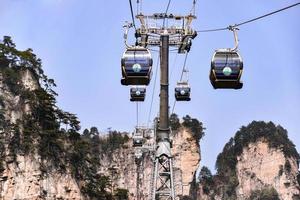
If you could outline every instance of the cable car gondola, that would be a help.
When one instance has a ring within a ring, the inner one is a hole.
[[[137,86],[130,88],[130,101],[143,101],[145,100],[146,92],[146,87],[144,86]]]
[[[243,62],[241,57],[238,51],[238,39],[237,32],[238,28],[234,26],[230,26],[228,29],[234,33],[235,46],[233,47],[235,48],[221,49],[216,50],[214,54],[211,62],[210,79],[212,86],[216,89],[241,89],[243,86],[243,84],[240,79],[241,79],[242,74],[243,70]]]
[[[122,77],[121,84],[124,85],[148,85],[150,81],[151,77],[153,60],[152,59],[150,51],[146,48],[139,46],[135,46],[137,47],[128,47],[124,53],[122,58],[121,61],[122,73]]]
[[[210,79],[211,83],[215,89],[241,89],[243,85],[244,84],[240,81],[243,69],[243,62],[241,57],[239,53],[230,49],[218,49],[220,50],[216,50],[213,56],[211,63]]]
[[[176,101],[189,101],[191,100],[190,95],[191,89],[188,83],[188,82],[183,81],[185,82],[178,82],[175,88],[175,97]]]
[[[144,142],[143,132],[142,129],[138,128],[136,128],[134,133],[133,136],[133,147],[142,147]]]

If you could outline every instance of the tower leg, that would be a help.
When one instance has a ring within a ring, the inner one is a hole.
[[[173,172],[172,157],[169,157],[165,155],[161,155],[163,156],[155,158],[154,182],[153,186],[154,186],[153,191],[152,200],[175,200],[174,182],[173,177],[174,179]]]

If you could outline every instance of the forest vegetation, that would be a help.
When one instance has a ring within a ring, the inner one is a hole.
[[[287,131],[282,126],[278,125],[276,126],[273,122],[253,121],[249,125],[241,127],[234,137],[230,138],[229,142],[225,144],[222,152],[218,155],[216,163],[216,174],[212,175],[211,171],[205,166],[200,170],[199,182],[203,188],[203,193],[209,195],[213,198],[213,196],[222,194],[224,199],[232,200],[237,198],[236,187],[240,184],[237,177],[236,166],[238,162],[237,158],[243,153],[243,149],[251,143],[255,143],[259,141],[267,142],[269,148],[280,149],[284,154],[286,158],[293,158],[299,162],[300,157],[293,143],[288,137]],[[250,199],[278,199],[278,195],[274,188],[267,188],[260,191],[253,191],[251,195]],[[288,160],[287,160],[280,173],[286,172],[290,174],[291,166]]]
[[[80,127],[80,123],[76,115],[62,110],[57,106],[56,99],[57,93],[53,90],[56,86],[54,80],[47,77],[42,69],[42,62],[33,52],[31,48],[24,51],[18,50],[10,37],[5,36],[0,44],[0,76],[2,76],[3,84],[7,88],[8,92],[14,96],[19,96],[23,104],[29,104],[30,112],[24,116],[15,123],[11,123],[5,116],[6,105],[4,95],[0,95],[0,174],[4,169],[4,165],[5,157],[10,157],[12,162],[16,162],[17,155],[32,156],[37,153],[41,158],[41,170],[44,174],[48,174],[53,170],[63,173],[69,170],[75,179],[84,183],[81,189],[82,193],[92,199],[101,199],[105,200],[116,199],[128,199],[128,191],[118,187],[112,195],[110,189],[111,184],[110,177],[97,174],[97,168],[101,164],[100,155],[103,153],[112,152],[121,147],[129,140],[128,133],[121,133],[117,131],[110,131],[106,137],[101,138],[96,127],[84,130],[83,134],[79,133]],[[22,73],[27,70],[30,71],[38,86],[34,91],[24,87],[21,81]],[[6,156],[5,149],[6,143],[10,152]]]

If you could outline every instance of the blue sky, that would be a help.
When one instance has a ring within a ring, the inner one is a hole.
[[[56,90],[59,94],[58,103],[63,109],[77,114],[83,128],[96,126],[101,130],[106,130],[109,126],[114,129],[132,131],[136,122],[136,104],[129,102],[129,88],[120,85],[120,58],[124,50],[122,26],[126,20],[131,20],[128,1],[80,0],[0,0],[0,36],[10,35],[20,49],[33,48],[35,52],[43,61],[44,69],[49,76],[55,79],[58,86]],[[210,84],[208,77],[211,57],[215,49],[233,46],[232,34],[228,31],[201,34],[195,39],[187,62],[190,72],[190,83],[192,87],[192,101],[188,103],[177,103],[174,111],[181,116],[188,114],[201,120],[206,128],[206,136],[201,142],[202,160],[200,165],[207,165],[213,170],[216,157],[221,151],[224,145],[242,125],[246,125],[253,120],[260,120],[271,121],[284,127],[289,131],[289,135],[300,151],[300,105],[300,57],[297,51],[300,45],[300,6],[289,10],[241,27],[239,33],[240,44],[239,49],[244,60],[243,89],[238,91],[226,90],[214,90]],[[297,2],[289,0],[285,1],[279,0],[268,1],[254,0],[229,0],[225,1],[213,0],[199,1],[196,10],[198,18],[194,23],[195,30],[220,27],[238,23]],[[179,78],[184,56],[178,55],[175,63],[175,54],[170,54],[170,66],[172,73],[170,77],[170,92]],[[139,119],[140,123],[147,123],[154,79],[152,79],[145,102],[140,104]],[[144,0],[143,7],[145,13],[158,12],[164,12],[168,0],[155,1]],[[170,7],[170,12],[184,14],[190,10],[192,1],[173,0]],[[158,87],[156,87],[153,109],[151,119],[158,113]],[[170,93],[170,105],[174,102],[173,93]],[[154,51],[153,56],[155,64],[158,56]]]

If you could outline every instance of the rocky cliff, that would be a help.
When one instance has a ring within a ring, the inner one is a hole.
[[[69,172],[62,174],[55,170],[51,170],[46,173],[42,172],[42,165],[50,165],[47,161],[43,162],[39,154],[35,151],[33,154],[27,155],[16,149],[11,151],[17,135],[16,130],[21,132],[25,129],[19,122],[23,120],[31,111],[28,99],[24,98],[19,92],[19,88],[29,92],[37,90],[40,86],[38,79],[30,69],[21,68],[15,74],[19,79],[14,80],[15,81],[12,85],[6,78],[3,69],[9,66],[3,66],[2,64],[0,72],[0,94],[1,114],[5,117],[0,120],[1,126],[0,134],[1,150],[1,155],[0,186],[0,197],[2,200],[21,199],[26,199],[30,200],[35,199],[83,199],[78,185]]]
[[[136,162],[137,160],[135,155],[136,151],[132,146],[132,142],[131,140],[122,147],[124,148],[117,149],[112,155],[104,154],[101,158],[101,166],[98,172],[112,177],[114,187],[119,187],[127,189],[130,195],[130,199],[137,199],[138,194],[141,200],[145,200],[149,199],[151,179],[153,171],[153,166],[154,152],[150,152],[153,147],[153,140],[151,139],[145,144],[149,146],[149,150],[143,149],[143,157],[140,162]],[[200,153],[199,146],[193,137],[191,132],[189,129],[182,127],[173,135],[173,143],[174,147],[172,151],[174,158],[174,166],[175,168],[174,173],[176,189],[176,195],[181,196],[189,195],[191,186],[193,182],[194,176],[200,164]]]
[[[298,170],[299,164],[295,158],[287,157],[284,154],[280,149],[270,148],[269,147],[267,142],[263,140],[251,144],[243,149],[243,153],[237,158],[238,162],[236,168],[239,184],[237,188],[237,196],[241,198],[238,199],[243,199],[250,196],[252,191],[259,190],[265,187],[272,187],[278,192],[280,199],[286,200],[290,199],[292,200],[296,199],[300,199],[300,187],[297,181]]]
[[[62,173],[55,170],[48,171],[44,173],[41,168],[41,158],[38,153],[31,155],[17,154],[14,159],[8,150],[8,145],[6,145],[6,150],[3,162],[4,168],[0,176],[0,196],[2,200],[19,199],[86,199],[81,193],[79,183],[69,171]],[[139,165],[136,163],[135,150],[132,146],[132,140],[128,140],[122,147],[115,149],[113,153],[107,152],[101,152],[99,155],[99,165],[97,169],[97,173],[110,177],[112,182],[111,191],[114,188],[123,188],[129,190],[129,199],[136,199],[138,193],[141,199],[148,199],[150,190],[151,177],[153,166],[153,152],[147,150],[143,150],[143,158]],[[174,156],[175,178],[177,195],[183,196],[189,194],[191,184],[200,161],[200,157],[199,146],[193,138],[190,130],[182,127],[173,137],[174,147],[173,152]],[[3,109],[5,117],[12,124],[23,119],[25,113],[30,112],[30,108],[20,96],[12,94],[7,86],[3,82],[3,78],[0,73],[0,93],[3,98]],[[36,90],[40,86],[29,70],[21,71],[21,80],[20,84],[30,91]],[[154,143],[152,138],[147,143],[150,150],[154,148]],[[1,132],[4,136],[9,134]],[[106,137],[98,138],[105,140]],[[50,166],[50,163],[45,164]]]
[[[0,44],[0,168],[0,199],[7,200],[16,199],[74,199],[113,199],[122,199],[127,195],[123,193],[128,191],[128,199],[137,199],[137,195],[142,199],[148,199],[150,190],[151,177],[153,166],[153,160],[154,138],[148,139],[146,143],[147,149],[133,149],[130,134],[113,131],[109,135],[100,137],[95,129],[85,132],[82,136],[78,133],[79,123],[75,115],[61,110],[56,106],[55,98],[56,94],[53,89],[55,83],[44,74],[41,68],[41,61],[33,54],[32,50],[20,51],[16,49],[14,44],[9,37],[5,37],[4,42]],[[198,139],[188,125],[178,124],[177,129],[174,133],[173,138],[175,148],[173,149],[177,192],[180,196],[189,195],[190,187],[199,164],[200,158]],[[142,151],[143,157],[137,163],[136,154]]]
[[[41,161],[39,157],[26,156],[18,155],[15,162],[10,161],[6,159],[5,161],[5,168],[0,177],[0,198],[3,200],[27,200],[54,199],[59,199],[74,200],[85,199],[82,195],[79,187],[77,183],[70,173],[63,174],[56,171],[49,172],[45,173],[41,170]]]
[[[205,168],[201,170],[200,183],[198,190],[198,199],[204,200],[217,199],[233,199],[244,200],[265,199],[295,200],[300,199],[299,159],[300,157],[293,143],[287,138],[287,131],[280,126],[276,126],[272,123],[258,122],[254,121],[246,127],[242,127],[230,141],[225,146],[223,152],[218,156],[217,165],[217,174],[212,176],[209,171]]]
[[[9,37],[5,37],[0,46],[0,199],[5,200],[36,200],[43,199],[90,200],[99,199],[107,200],[116,199],[149,199],[155,145],[153,137],[148,138],[144,149],[132,148],[131,134],[112,131],[108,134],[100,137],[96,127],[79,134],[79,122],[75,115],[64,111],[57,107],[55,99],[57,95],[53,89],[55,85],[54,81],[46,76],[41,68],[41,61],[33,53],[31,49],[24,51],[18,51]],[[201,161],[199,140],[203,137],[203,127],[199,121],[188,116],[183,117],[181,123],[177,116],[173,114],[170,118],[170,122],[172,129],[175,186],[178,199],[224,200],[252,200],[256,199],[275,200],[295,200],[300,199],[299,155],[293,143],[288,139],[286,130],[272,123],[254,122],[240,129],[232,139],[225,145],[222,153],[218,156],[216,164],[218,174],[214,175],[206,168],[202,168],[197,184],[195,175]]]
[[[176,194],[180,196],[190,196],[190,195],[195,174],[199,166],[201,158],[200,150],[199,146],[194,139],[191,134],[187,129],[181,129],[176,135],[173,145],[174,147],[172,152],[174,157],[175,172],[175,184]]]

